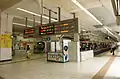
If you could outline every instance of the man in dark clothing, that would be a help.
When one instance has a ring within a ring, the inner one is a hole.
[[[27,53],[26,58],[30,59],[29,52],[30,54],[30,47],[31,46],[27,45]]]
[[[112,55],[115,55],[114,50],[115,52],[116,46],[114,45],[112,45],[111,50]]]

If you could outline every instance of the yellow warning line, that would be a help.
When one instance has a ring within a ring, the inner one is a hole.
[[[94,76],[93,77],[92,79],[103,79],[108,70],[115,58],[116,57],[111,56],[107,63],[102,67],[98,73]]]

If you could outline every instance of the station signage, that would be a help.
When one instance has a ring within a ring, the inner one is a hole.
[[[78,33],[78,18],[74,18],[76,19],[70,19],[58,22],[54,22],[50,24],[45,24],[41,26],[36,28],[34,27],[30,28],[26,28],[24,31],[24,37],[26,38],[38,36],[38,35],[41,36],[54,35],[65,34]]]
[[[44,36],[45,35],[52,35],[63,34],[74,33],[78,33],[78,18],[74,18],[76,19],[71,19],[62,21],[60,22],[56,22],[49,24],[42,25],[39,30],[39,34]]]
[[[24,31],[24,38],[29,38],[34,36],[35,34],[35,28],[26,28]]]

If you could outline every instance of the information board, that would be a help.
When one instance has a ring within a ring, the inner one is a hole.
[[[61,34],[74,33],[78,33],[78,18],[74,18],[76,19],[63,20],[65,21],[50,23],[52,24],[46,24],[40,27],[39,34],[42,35],[48,35]]]
[[[24,31],[24,38],[31,38],[35,36],[35,28],[26,28]]]
[[[40,34],[41,35],[50,35],[55,33],[55,28],[53,27],[56,27],[52,24],[47,24],[45,25],[40,27],[40,32],[39,30]]]
[[[34,34],[35,32],[35,28],[28,28],[26,29],[25,29],[24,33],[25,35]]]

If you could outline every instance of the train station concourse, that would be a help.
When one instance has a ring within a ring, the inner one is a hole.
[[[0,0],[0,79],[120,79],[120,22],[120,0]]]

